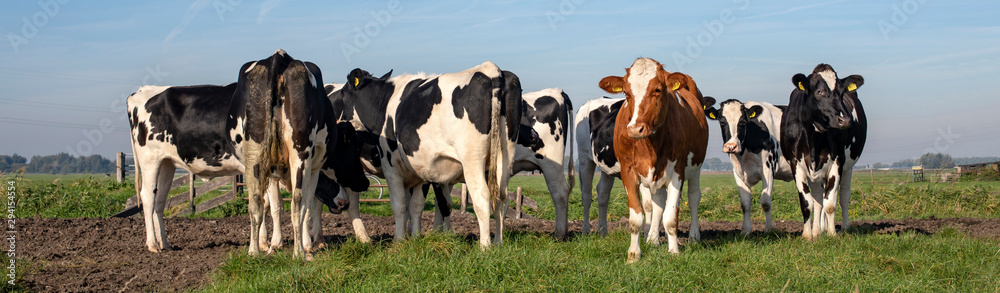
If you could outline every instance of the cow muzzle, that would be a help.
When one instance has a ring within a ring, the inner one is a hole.
[[[726,153],[735,153],[739,152],[739,145],[735,143],[725,143],[723,146],[723,152]]]
[[[635,125],[631,125],[627,127],[628,136],[634,139],[644,139],[648,137],[654,133],[653,129],[648,124],[644,123],[636,123]]]
[[[836,128],[841,129],[845,129],[849,128],[850,124],[850,119],[849,119],[843,115],[840,115],[835,119],[834,124]]]

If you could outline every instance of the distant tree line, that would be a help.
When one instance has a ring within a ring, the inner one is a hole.
[[[948,154],[934,153],[926,153],[915,159],[911,159],[898,161],[891,164],[877,163],[873,164],[872,168],[880,169],[885,168],[909,168],[915,166],[922,166],[928,169],[932,169],[951,168],[960,165],[980,163],[1000,161],[1000,157],[972,157],[954,158]]]
[[[60,173],[113,173],[116,167],[116,163],[101,156],[97,155],[75,157],[66,153],[55,154],[57,155],[40,156],[36,155],[31,157],[30,162],[24,157],[17,154],[9,155],[0,155],[0,172],[14,172],[24,167],[26,173],[47,173],[51,174]]]

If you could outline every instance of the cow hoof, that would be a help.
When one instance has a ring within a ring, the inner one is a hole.
[[[648,237],[646,241],[647,244],[653,246],[659,246],[660,244],[658,237]]]
[[[260,242],[258,246],[260,250],[265,251],[267,251],[272,248],[271,247],[267,242],[262,242],[261,244]]]
[[[315,245],[315,249],[316,251],[324,249],[327,247],[326,243],[322,242]]]
[[[626,264],[631,264],[635,263],[639,260],[641,256],[640,253],[636,252],[629,252],[627,257]]]
[[[155,246],[149,246],[147,247],[149,251],[154,253],[158,253],[162,250]]]
[[[314,260],[314,259],[311,253],[306,253],[303,258],[305,260],[303,261],[310,262]]]

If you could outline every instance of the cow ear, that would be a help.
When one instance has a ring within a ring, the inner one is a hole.
[[[350,72],[347,77],[347,82],[344,86],[356,89],[365,86],[365,78],[370,75],[365,71],[359,68],[356,68]]]
[[[705,96],[702,101],[703,109],[707,109],[706,110],[710,107],[714,106],[715,102],[716,104],[716,99],[710,96]]]
[[[803,91],[807,91],[810,86],[808,78],[803,74],[799,73],[793,76],[792,81],[793,85],[795,85],[797,89]]]
[[[709,107],[704,110],[706,117],[707,117],[712,120],[718,120],[719,116],[718,110],[713,107]]]
[[[625,82],[624,78],[617,76],[608,76],[604,78],[599,82],[599,87],[609,93],[616,94],[624,92]]]
[[[850,75],[843,80],[843,83],[847,85],[845,90],[852,92],[863,85],[864,84],[864,80],[862,76],[858,75]]]
[[[666,77],[665,83],[670,92],[674,92],[679,90],[682,88],[688,88],[690,80],[691,81],[690,77],[683,73],[675,72]]]
[[[747,117],[750,119],[755,119],[762,113],[763,109],[760,105],[755,105],[751,107],[750,107],[747,112]]]
[[[378,79],[384,80],[388,79],[391,75],[393,71],[391,68],[388,72]]]

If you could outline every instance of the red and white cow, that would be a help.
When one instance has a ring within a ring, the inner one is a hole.
[[[628,200],[631,240],[626,262],[635,262],[641,257],[639,234],[643,226],[643,215],[642,198],[650,198],[652,202],[651,226],[647,242],[653,245],[659,245],[659,223],[661,219],[666,229],[669,252],[679,253],[677,229],[678,223],[678,204],[683,182],[688,181],[688,199],[692,217],[689,238],[696,241],[700,238],[697,215],[700,193],[699,181],[701,164],[704,160],[708,138],[707,125],[699,91],[693,79],[686,74],[667,72],[659,62],[649,58],[638,58],[626,71],[625,76],[608,76],[600,81],[599,86],[609,93],[626,93],[626,100],[617,117],[614,132],[614,149],[621,166],[621,176]]]

